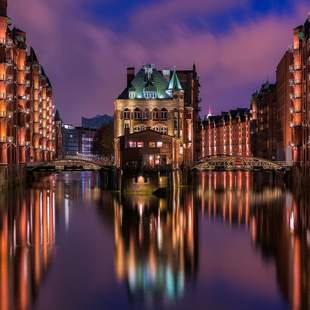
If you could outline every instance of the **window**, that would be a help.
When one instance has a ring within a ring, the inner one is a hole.
[[[131,99],[135,99],[135,91],[130,91],[129,94],[129,98]]]
[[[164,107],[161,111],[161,119],[166,120],[167,120],[168,116],[168,112]]]
[[[149,99],[156,99],[157,97],[157,95],[155,91],[144,91],[144,98]]]
[[[156,107],[153,111],[153,119],[159,119],[159,111]]]
[[[137,147],[139,148],[143,148],[144,146],[144,142],[137,142]]]
[[[176,118],[174,118],[174,129],[177,130],[178,128],[178,119]]]
[[[128,120],[129,118],[130,120],[130,110],[129,109],[125,109],[123,113],[123,118]]]
[[[129,147],[132,148],[136,148],[137,144],[137,143],[133,141],[129,141]]]
[[[134,128],[134,132],[138,132],[146,130],[146,127],[144,126],[138,125],[140,126],[135,126]]]
[[[134,111],[134,118],[135,120],[140,119],[141,119],[141,110],[138,108],[137,107]]]
[[[169,133],[168,132],[168,131],[167,127],[161,127],[160,129],[160,133],[165,134]]]
[[[158,141],[157,143],[157,147],[160,148],[163,146],[163,142],[162,141]]]
[[[149,142],[149,147],[151,148],[155,148],[156,146],[156,142]]]

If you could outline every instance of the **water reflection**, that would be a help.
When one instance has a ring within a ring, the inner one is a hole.
[[[105,308],[107,304],[116,308],[127,307],[144,308],[151,305],[157,308],[239,308],[241,301],[244,308],[274,308],[310,309],[310,231],[309,194],[296,195],[287,190],[282,183],[264,175],[245,172],[211,172],[198,174],[192,189],[177,189],[167,198],[114,194],[100,190],[100,176],[95,173],[66,173],[45,177],[27,189],[21,189],[9,194],[0,196],[0,309],[28,309],[36,306],[40,309],[90,309]]]
[[[0,309],[28,309],[32,302],[32,300],[38,293],[39,287],[52,259],[53,248],[55,243],[55,230],[56,220],[54,181],[54,177],[35,185],[29,190],[17,190],[12,193],[1,194],[0,227],[0,264],[1,268],[0,279]]]
[[[198,229],[197,216],[192,201],[184,201],[181,205],[179,197],[173,197],[171,205],[164,199],[146,196],[130,196],[121,201],[114,199],[115,258],[115,266],[117,278],[121,281],[126,281],[131,298],[140,300],[145,298],[148,302],[173,301],[183,295],[185,288],[185,284],[195,279],[198,265]]]
[[[114,202],[115,266],[117,278],[127,284],[131,298],[135,300],[147,300],[148,303],[164,301],[175,302],[187,293],[186,288],[195,282],[199,267],[199,223],[205,219],[232,228],[244,230],[253,244],[255,250],[267,264],[272,260],[275,264],[277,282],[284,300],[290,304],[293,309],[309,309],[310,276],[309,267],[309,239],[310,235],[308,201],[303,197],[294,198],[290,192],[284,189],[284,185],[265,175],[242,172],[212,172],[198,175],[195,186],[196,191],[175,191],[169,199],[165,199],[147,196],[135,196],[115,197]],[[239,278],[235,278],[236,286]]]

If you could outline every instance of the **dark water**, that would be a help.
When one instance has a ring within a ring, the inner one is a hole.
[[[273,184],[268,178],[248,173],[218,173],[203,173],[197,177],[193,190],[177,190],[168,199],[145,196],[127,196],[122,198],[100,190],[99,176],[94,173],[67,173],[45,177],[27,189],[0,195],[0,309],[140,309],[144,308],[163,309],[309,309],[310,305],[310,219],[307,195],[294,195],[280,184]]]

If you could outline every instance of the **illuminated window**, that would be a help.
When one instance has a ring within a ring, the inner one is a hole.
[[[131,99],[135,99],[135,91],[130,91],[129,94],[129,98]]]
[[[157,143],[157,147],[160,148],[163,146],[163,142],[162,141],[158,141]]]
[[[160,133],[165,134],[169,133],[168,132],[168,131],[167,127],[161,127],[160,129]]]
[[[129,147],[132,148],[136,148],[137,147],[137,143],[133,141],[130,141],[129,143]]]
[[[156,107],[153,111],[153,119],[159,119],[159,111]]]
[[[168,116],[168,112],[164,107],[161,111],[161,117],[163,120],[167,120]]]
[[[156,146],[156,142],[149,142],[149,147],[151,148],[155,148]]]
[[[137,119],[141,119],[141,114],[142,116],[141,110],[138,108],[137,107],[134,111],[134,117],[137,121]]]
[[[130,110],[129,109],[125,109],[123,113],[123,118],[126,119],[130,119]]]
[[[137,147],[139,148],[143,148],[144,146],[144,142],[137,142]]]

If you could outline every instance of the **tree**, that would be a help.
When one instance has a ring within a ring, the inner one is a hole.
[[[92,148],[92,153],[94,154],[98,154],[99,156],[108,157],[112,157],[114,153],[114,124],[113,122],[102,126],[97,132],[94,138]]]

